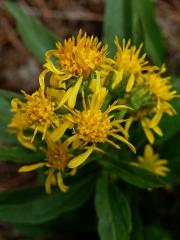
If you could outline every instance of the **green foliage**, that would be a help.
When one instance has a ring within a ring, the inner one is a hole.
[[[117,35],[121,41],[122,38],[130,39],[129,38],[133,39],[137,43],[144,42],[146,51],[151,59],[155,64],[160,65],[165,62],[165,48],[163,39],[159,28],[156,22],[152,0],[106,0],[106,5],[104,23],[104,41],[109,44],[109,47],[113,55],[115,49],[113,44],[114,38]]]
[[[6,0],[4,3],[7,10],[12,14],[15,19],[18,29],[25,44],[32,53],[36,56],[38,60],[42,63],[44,62],[44,55],[46,51],[52,48],[54,48],[58,38],[47,28],[37,19],[33,16],[29,16],[25,11],[22,6],[18,4],[13,1]]]
[[[157,24],[155,19],[154,8],[152,0],[132,0],[132,10],[133,18],[137,18],[136,23],[137,24],[141,26],[135,26],[134,24],[134,29],[133,34],[135,35],[132,35],[133,39],[137,40],[136,37],[140,28],[141,27],[142,33],[141,31],[141,36],[144,36],[144,41],[146,50],[153,63],[160,65],[165,62],[165,47],[163,39],[159,28]]]
[[[169,235],[166,231],[162,229],[157,227],[158,226],[150,226],[146,228],[145,233],[145,239],[148,240],[171,240],[170,236]]]
[[[131,230],[131,215],[129,205],[127,200],[123,193],[113,184],[109,183],[107,174],[105,173],[100,176],[97,182],[96,194],[95,199],[95,204],[96,210],[98,217],[98,230],[101,240],[128,240]]]
[[[42,188],[32,189],[23,189],[11,190],[6,192],[0,193],[0,217],[1,221],[10,223],[33,224],[37,224],[49,221],[55,218],[64,213],[69,212],[82,206],[88,199],[92,193],[93,188],[94,184],[94,174],[76,183],[72,183],[70,190],[66,193],[61,192],[59,191],[55,192],[50,195],[46,194]]]
[[[159,177],[156,175],[150,172],[135,166],[131,165],[128,161],[124,161],[120,160],[119,162],[108,161],[102,160],[104,161],[100,161],[100,163],[103,167],[109,171],[114,173],[128,183],[137,187],[142,188],[156,188],[161,187],[165,185],[164,181]]]
[[[75,221],[73,230],[79,226],[91,225],[91,223],[84,223],[91,209],[83,209],[83,206],[88,200],[92,202],[93,191],[96,183],[95,202],[95,207],[98,219],[98,232],[101,240],[171,240],[169,234],[160,227],[152,225],[146,226],[140,213],[135,203],[135,199],[130,197],[131,191],[138,191],[138,188],[146,190],[139,190],[140,194],[137,197],[151,209],[151,205],[143,194],[148,189],[164,187],[180,183],[179,170],[180,172],[180,163],[179,159],[180,153],[179,146],[180,114],[174,117],[164,116],[160,125],[165,136],[156,139],[156,144],[161,153],[162,159],[168,159],[171,171],[166,178],[162,178],[150,172],[132,165],[131,163],[136,157],[126,154],[126,149],[121,155],[114,151],[109,151],[105,149],[106,159],[103,159],[104,156],[91,158],[90,164],[83,168],[83,175],[74,178],[67,193],[63,193],[59,191],[53,191],[52,195],[47,195],[42,187],[17,189],[6,191],[0,193],[0,220],[4,222],[10,223],[25,232],[35,231],[31,236],[36,236],[36,233],[50,233],[53,229],[45,229],[51,220],[52,225],[58,222],[58,228],[62,224],[65,230],[68,231]],[[162,64],[165,60],[165,46],[158,26],[155,19],[153,4],[152,0],[106,0],[105,18],[104,27],[104,42],[108,43],[112,54],[114,54],[114,36],[117,35],[121,41],[123,37],[127,39],[130,38],[137,43],[144,42],[146,50],[149,56],[154,63],[158,65]],[[14,17],[19,31],[23,41],[28,48],[37,58],[42,64],[44,61],[44,53],[49,49],[54,48],[57,37],[50,31],[38,20],[34,17],[28,15],[20,5],[13,1],[6,0],[4,3],[6,8]],[[7,127],[11,117],[10,106],[11,99],[15,97],[21,98],[21,95],[8,91],[0,90],[0,104],[1,108],[0,125],[0,161],[12,161],[18,163],[27,163],[43,161],[44,157],[43,152],[34,152],[26,149],[20,146],[15,136],[11,134]],[[142,137],[139,126],[133,129],[133,140],[137,149],[142,148],[146,140]],[[180,93],[180,77],[174,77],[173,80],[174,88]],[[180,104],[177,98],[171,103],[178,113],[180,112]],[[90,172],[93,165],[93,172],[99,171],[97,182],[95,173]],[[90,232],[94,227],[93,222],[90,230],[86,227]],[[119,182],[122,186],[121,191],[118,184]],[[70,180],[65,177],[65,182]],[[81,211],[85,211],[84,216]]]
[[[138,211],[138,210],[137,206],[136,206],[133,201],[132,212],[132,222],[133,228],[131,233],[131,237],[130,240],[144,240],[144,234],[142,220]]]
[[[17,144],[17,141],[15,136],[11,134],[10,133],[9,129],[7,127],[10,121],[12,114],[10,111],[11,106],[10,105],[11,100],[15,97],[19,97],[21,95],[12,92],[10,91],[0,90],[0,104],[1,108],[0,123],[0,142],[2,142],[4,144]]]
[[[114,41],[114,37],[117,36],[121,39],[123,38],[127,38],[127,39],[131,37],[131,15],[129,14],[131,7],[131,0],[106,0],[106,4],[104,22],[104,42],[109,44],[110,51],[110,55],[113,55],[115,51]]]
[[[39,162],[43,161],[44,157],[43,153],[39,152],[34,152],[24,148],[20,146],[10,146],[12,147],[6,146],[0,146],[0,161],[13,161],[19,163],[24,163]]]
[[[169,164],[168,164],[171,171],[169,173],[166,178],[167,183],[175,185],[180,183],[180,173],[179,175],[180,169],[180,150],[179,146],[180,132],[179,132],[174,136],[172,137],[162,145],[160,155],[161,153],[161,157],[169,160]]]

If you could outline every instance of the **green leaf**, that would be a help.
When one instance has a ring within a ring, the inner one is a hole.
[[[170,240],[172,239],[166,231],[156,226],[150,226],[146,228],[145,231],[145,239],[148,240]]]
[[[108,43],[110,51],[110,55],[113,56],[115,51],[114,38],[116,36],[118,36],[120,41],[124,38],[128,39],[131,35],[131,10],[130,12],[131,6],[131,0],[106,0],[105,8],[104,25],[104,43]]]
[[[160,155],[161,159],[167,159],[168,161],[168,167],[170,168],[170,172],[168,174],[166,178],[166,181],[170,184],[179,184],[180,182],[180,173],[179,175],[180,169],[180,151],[179,144],[180,134],[180,130],[176,135],[171,138],[166,142],[162,145]]]
[[[44,157],[42,152],[34,152],[24,148],[20,146],[0,146],[0,161],[10,161],[8,160],[19,163],[24,163],[39,162],[43,161]]]
[[[113,161],[101,160],[100,163],[105,169],[115,173],[118,176],[128,183],[137,187],[142,188],[155,188],[162,187],[166,184],[165,183],[161,178],[154,174],[139,167],[134,166],[129,163],[128,161],[124,161],[120,160],[117,162]]]
[[[0,89],[0,98],[2,98],[10,103],[13,98],[22,98],[22,95],[18,93],[14,92],[8,90]]]
[[[19,97],[20,95],[9,91],[1,90],[0,91],[0,104],[1,108],[0,113],[0,142],[2,142],[4,144],[17,144],[17,140],[15,135],[11,134],[10,133],[8,127],[7,127],[9,123],[12,116],[12,112],[10,112],[11,104],[10,105],[11,100],[15,97]]]
[[[139,45],[140,44],[145,42],[144,38],[143,29],[143,28],[140,18],[137,13],[136,10],[135,6],[133,6],[133,4],[135,4],[134,0],[133,2],[132,0],[132,11],[133,9],[132,16],[132,36],[133,42],[134,42]]]
[[[92,193],[94,185],[94,175],[89,176],[87,178],[71,185],[69,191],[66,193],[64,193],[59,190],[49,195],[44,192],[44,189],[40,188],[34,189],[23,189],[13,190],[5,192],[0,192],[0,221],[11,223],[28,224],[37,224],[46,222],[56,218],[62,214],[76,209],[81,207],[88,199]]]
[[[139,31],[139,27],[138,24],[142,24],[143,36],[144,34],[145,47],[150,57],[155,64],[160,65],[165,62],[165,45],[159,27],[156,22],[155,17],[154,8],[152,0],[133,0],[132,2],[132,6],[133,20],[137,20],[135,24],[133,24],[133,29],[134,37],[136,40]],[[137,29],[138,32],[136,32],[136,27]]]
[[[13,228],[14,228],[22,233],[26,236],[33,237],[36,239],[46,239],[49,237],[54,236],[58,236],[66,234],[70,232],[72,237],[79,236],[79,232],[82,235],[87,236],[87,233],[89,238],[91,235],[94,240],[93,235],[97,236],[96,225],[96,218],[93,203],[93,201],[89,201],[83,205],[80,209],[77,209],[71,212],[70,214],[68,213],[61,214],[59,217],[49,222],[44,223],[40,224],[13,224]]]
[[[103,175],[98,179],[97,184],[95,200],[95,206],[99,221],[98,222],[98,230],[100,237],[101,240],[128,240],[131,230],[131,215],[129,206],[128,202],[126,198],[120,190],[112,184],[108,183],[108,178],[106,174]]]
[[[144,240],[144,238],[143,227],[141,218],[139,214],[137,206],[132,205],[132,222],[133,228],[131,233],[131,237],[130,240]]]
[[[47,50],[55,47],[55,42],[56,42],[58,38],[48,29],[37,19],[35,17],[31,16],[28,15],[20,4],[15,3],[14,1],[10,1],[6,0],[4,3],[7,10],[12,14],[16,21],[18,29],[21,35],[22,39],[29,50],[36,56],[38,60],[42,63],[44,62],[44,55]]]

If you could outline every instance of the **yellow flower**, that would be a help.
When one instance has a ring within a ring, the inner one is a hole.
[[[133,114],[127,121],[125,124],[125,127],[126,131],[129,131],[129,129],[131,126],[134,120],[136,120],[140,122],[146,136],[148,140],[151,144],[153,144],[155,140],[154,133],[155,133],[160,136],[163,136],[163,132],[162,131],[157,124],[153,126],[151,126],[152,119],[150,118],[151,114],[155,114],[155,108],[142,108],[144,109],[140,109],[134,113]]]
[[[163,159],[159,159],[159,154],[155,154],[151,145],[147,144],[145,147],[144,152],[144,156],[140,156],[138,157],[138,161],[137,163],[133,162],[132,165],[137,166],[143,168],[160,176],[166,176],[169,171],[170,171],[168,167],[164,165],[167,165],[168,161]]]
[[[152,127],[158,124],[160,121],[162,117],[163,113],[167,113],[168,115],[172,116],[177,113],[176,112],[175,110],[169,102],[171,100],[176,97],[177,97],[176,92],[175,90],[172,90],[172,86],[170,82],[170,78],[168,77],[161,77],[161,74],[165,72],[167,70],[166,69],[163,65],[160,70],[157,72],[152,73],[148,73],[144,75],[144,84],[148,86],[147,87],[149,91],[150,94],[154,96],[156,102],[155,109],[156,114],[154,115],[152,120],[151,123],[151,127]]]
[[[112,111],[117,110],[129,108],[124,105],[118,105],[116,102],[110,106],[104,111],[102,109],[107,93],[106,88],[99,87],[89,100],[87,105],[86,103],[84,93],[82,95],[82,101],[83,109],[84,110],[80,111],[76,109],[73,110],[68,108],[71,114],[68,114],[66,118],[74,125],[74,133],[72,137],[71,137],[66,141],[73,142],[74,149],[80,146],[84,146],[88,145],[90,155],[90,148],[92,153],[93,150],[98,150],[96,146],[97,143],[103,143],[107,142],[119,149],[121,147],[110,139],[111,137],[116,139],[121,142],[123,142],[129,146],[134,153],[136,151],[133,145],[127,140],[128,134],[120,124],[125,120],[115,120],[113,115],[109,115]],[[82,163],[77,159],[69,161],[68,167],[73,168],[78,166]]]
[[[17,138],[20,143],[25,147],[34,151],[37,149],[31,141],[32,136],[25,136],[23,132],[24,130],[24,129],[28,128],[28,120],[25,114],[21,112],[17,112],[12,118],[11,121],[8,126],[10,128],[10,132],[17,134]]]
[[[55,111],[55,106],[54,102],[52,102],[50,97],[45,94],[44,84],[41,80],[39,90],[35,92],[31,95],[29,95],[23,91],[22,91],[25,97],[26,101],[26,102],[21,101],[21,100],[16,98],[12,100],[12,104],[11,102],[12,107],[11,111],[15,113],[15,114],[12,118],[10,124],[7,126],[12,129],[13,129],[17,132],[17,136],[19,140],[23,145],[27,147],[27,143],[30,139],[29,143],[34,141],[34,139],[38,131],[42,132],[42,139],[44,139],[47,130],[51,125],[51,127],[55,127],[56,126],[58,122],[57,117],[54,111]],[[24,130],[29,128],[34,130],[33,136],[31,137],[27,137],[22,134]],[[32,147],[32,144],[28,145]]]
[[[72,76],[78,77],[82,76],[87,78],[91,73],[100,68],[106,63],[107,57],[106,58],[107,52],[107,45],[103,46],[101,42],[99,42],[97,37],[91,36],[87,36],[86,32],[83,36],[81,29],[76,38],[73,37],[65,40],[63,45],[59,42],[56,44],[57,48],[56,50],[51,50],[46,53],[46,62],[45,67],[54,73],[62,77],[63,81],[68,79]],[[58,65],[57,67],[52,63],[51,58],[53,55],[58,61]]]
[[[143,75],[137,82],[135,87],[136,91],[135,92],[136,96],[138,96],[138,90],[144,89],[147,94],[142,96],[142,107],[136,110],[126,123],[126,130],[128,131],[134,119],[135,120],[139,120],[142,126],[147,138],[152,145],[155,139],[154,136],[154,132],[160,136],[164,135],[161,130],[158,126],[164,113],[168,114],[168,115],[172,116],[177,113],[175,110],[169,102],[169,101],[178,96],[175,90],[172,90],[172,86],[170,82],[170,77],[161,77],[161,74],[165,72],[165,67],[163,66],[157,71],[153,72],[149,72]],[[131,92],[132,96],[133,96],[133,91]],[[147,100],[147,106],[145,105]]]
[[[148,62],[148,61],[145,60],[147,54],[143,54],[140,58],[140,52],[143,46],[143,44],[140,45],[137,49],[136,46],[131,46],[131,40],[130,40],[126,43],[125,39],[123,39],[122,44],[122,48],[120,45],[117,36],[115,39],[115,44],[117,48],[117,51],[115,57],[115,62],[116,70],[114,70],[115,76],[112,86],[112,88],[115,88],[123,79],[123,77],[127,78],[126,92],[130,92],[134,84],[136,79],[140,77],[144,70],[145,71],[150,70],[153,68],[149,66],[147,66]]]
[[[63,46],[59,41],[56,45],[57,49],[48,51],[46,54],[46,62],[44,65],[45,68],[52,73],[50,81],[51,86],[56,88],[62,86],[63,82],[67,82],[67,92],[62,101],[60,102],[59,107],[61,107],[64,102],[68,101],[68,106],[74,109],[76,98],[83,80],[90,76],[94,72],[97,70],[100,70],[102,77],[106,76],[110,66],[107,64],[114,61],[108,58],[107,57],[107,45],[102,46],[102,43],[98,41],[98,38],[93,36],[87,36],[87,34],[82,35],[82,31],[80,30],[76,38],[74,37],[64,40]],[[56,58],[57,64],[54,63],[52,58]],[[73,100],[68,100],[70,99],[73,94]],[[71,81],[66,81],[71,79]]]
[[[19,169],[19,172],[28,172],[43,167],[48,167],[48,169],[47,176],[45,184],[45,189],[47,193],[51,193],[51,185],[58,185],[59,189],[64,192],[68,191],[68,187],[64,184],[63,179],[62,177],[68,175],[74,175],[76,172],[76,168],[72,169],[74,170],[68,168],[67,165],[69,161],[70,161],[72,157],[73,156],[69,154],[68,146],[67,142],[61,143],[60,141],[56,142],[53,142],[49,136],[47,137],[46,135],[46,140],[48,148],[47,149],[43,149],[46,154],[46,161],[29,165],[23,166]]]

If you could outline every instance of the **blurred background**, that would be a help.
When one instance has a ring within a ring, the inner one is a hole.
[[[23,8],[24,14],[16,5],[12,5],[7,1],[0,0],[0,88],[19,92],[20,88],[30,93],[38,86],[38,76],[42,68],[43,59],[42,56],[49,46],[53,46],[52,42],[56,39],[62,40],[73,35],[76,35],[80,28],[89,34],[93,34],[103,39],[110,44],[110,49],[114,37],[113,32],[121,37],[131,38],[138,43],[145,40],[146,51],[150,53],[149,57],[154,64],[161,65],[164,61],[169,68],[170,74],[176,76],[180,75],[180,0],[157,0],[153,1],[139,0],[134,0],[136,6],[129,8],[130,0],[125,1],[119,0],[34,0],[28,0],[10,1],[17,4]],[[6,162],[0,162],[0,191],[25,185],[28,186],[35,182],[34,174],[18,175],[17,172],[18,165]],[[19,232],[9,226],[4,224],[0,224],[0,240],[7,239],[30,239],[19,236]],[[175,192],[164,193],[162,189],[157,195],[161,200],[166,199],[164,208],[168,207],[174,200],[180,197],[180,189],[178,186]],[[173,239],[178,239],[177,228],[174,224],[178,221],[174,208],[168,210],[166,215],[160,215],[162,221],[164,216],[171,218],[175,215],[175,219],[169,227],[176,237]],[[144,9],[144,13],[150,19],[143,19],[141,4]],[[151,201],[155,208],[160,207],[158,203]],[[47,33],[47,41],[44,41],[43,34]],[[52,239],[66,239],[57,237]],[[148,6],[147,2],[153,3]],[[42,28],[44,32],[38,30]],[[164,225],[168,223],[165,220]],[[165,240],[160,237],[159,240]],[[122,10],[124,15],[122,17]]]
[[[63,39],[77,33],[81,28],[91,34],[97,35],[101,38],[103,34],[103,23],[105,11],[105,0],[22,0],[17,1],[13,1],[21,4],[26,11],[26,13],[37,18],[56,35],[59,39]],[[8,89],[17,91],[20,89],[24,89],[27,91],[31,91],[37,86],[37,77],[42,67],[23,41],[18,29],[17,23],[14,18],[5,8],[3,0],[1,0],[0,3],[0,88]],[[172,71],[177,74],[180,73],[180,4],[179,0],[156,0],[154,3],[156,20],[161,30],[166,46],[166,62]],[[29,29],[30,34],[31,29]]]

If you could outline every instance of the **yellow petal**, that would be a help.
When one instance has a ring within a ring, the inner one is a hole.
[[[46,177],[45,186],[45,190],[47,194],[50,194],[51,192],[51,185],[53,184],[54,180],[54,170],[53,169],[49,169],[47,179]]]
[[[74,176],[76,174],[77,170],[77,168],[73,168],[68,174],[71,176]]]
[[[133,122],[134,118],[132,117],[131,117],[126,121],[125,125],[125,129],[128,133],[129,131],[129,130]]]
[[[58,50],[48,50],[45,54],[46,59],[47,58],[50,58],[52,56],[58,57],[59,55],[59,54]]]
[[[77,167],[83,163],[84,163],[85,160],[90,156],[94,149],[94,147],[89,147],[87,151],[74,158],[68,163],[68,167],[70,168],[74,168]]]
[[[137,167],[141,167],[142,166],[138,163],[134,162],[130,162],[130,164]]]
[[[125,105],[116,105],[114,106],[110,106],[108,110],[108,112],[114,111],[115,110],[128,109],[132,110],[132,108]]]
[[[95,146],[94,148],[94,152],[95,151],[102,153],[105,153],[105,151]]]
[[[101,109],[101,108],[104,103],[106,96],[108,92],[108,90],[104,87],[102,87],[99,91],[99,92],[94,93],[91,99],[90,108],[93,109]]]
[[[57,175],[57,182],[59,189],[63,192],[68,192],[66,191],[70,188],[68,186],[64,185],[64,184],[62,176],[60,172],[58,172]]]
[[[143,163],[145,160],[142,156],[138,156],[137,158],[140,163]],[[139,164],[139,163],[138,162],[138,164]]]
[[[144,152],[144,158],[147,159],[151,159],[154,153],[152,146],[149,144],[148,143],[145,147]]]
[[[161,129],[157,126],[153,128],[153,130],[157,135],[162,136],[163,136],[163,133]]]
[[[154,140],[154,136],[151,130],[147,128],[143,128],[144,131],[147,138],[151,144],[153,144],[155,139]]]
[[[47,61],[43,66],[48,69],[52,72],[58,75],[64,75],[64,72],[63,72],[54,66],[53,62],[49,59],[47,59]]]
[[[40,73],[39,78],[39,83],[43,93],[44,93],[45,87],[45,83],[44,82],[45,76],[49,71],[50,70],[46,69]]]
[[[69,88],[62,98],[60,102],[57,107],[58,108],[62,107],[67,101],[69,97],[70,97],[72,92],[72,88]]]
[[[114,146],[115,148],[120,149],[122,148],[120,146],[116,144],[112,141],[108,139],[106,139],[106,143],[107,142]]]
[[[41,163],[37,163],[29,165],[23,166],[19,168],[18,172],[27,172],[32,171],[38,168],[40,168],[46,165],[46,163],[42,162]]]
[[[56,142],[57,141],[62,137],[67,129],[71,124],[72,123],[66,122],[62,124],[61,125],[61,126],[57,128],[51,133],[50,132],[50,136],[52,140],[52,141]]]
[[[162,169],[162,167],[161,169],[160,167],[156,169],[155,172],[156,174],[163,177],[167,175],[167,172],[171,171],[170,170],[170,169],[166,167]]]
[[[10,111],[13,111],[13,109],[17,109],[19,104],[23,103],[19,100],[21,99],[14,98],[13,100],[12,98],[11,104],[12,110]]]
[[[76,135],[72,135],[74,136],[69,137],[63,144],[67,146],[69,146],[72,142],[77,140],[78,138],[78,136]]]
[[[156,166],[161,166],[165,164],[168,164],[168,160],[159,159],[161,160],[157,160],[155,163]]]
[[[60,101],[64,95],[65,93],[65,91],[63,90],[59,90],[52,88],[47,88],[47,90],[46,91],[48,96],[52,97],[57,99],[57,101]]]
[[[58,86],[60,87],[61,84],[65,81],[71,78],[72,76],[72,74],[66,73],[67,74],[63,73],[62,75],[57,75],[54,77],[58,80],[59,80],[60,85]]]
[[[38,125],[34,130],[32,138],[31,138],[31,143],[33,143],[34,142],[35,137],[39,129]],[[42,137],[43,138],[43,137]],[[43,139],[42,139],[43,140]]]
[[[92,92],[95,92],[96,80],[97,79],[91,79],[90,83],[89,88]]]
[[[22,133],[21,131],[17,133],[17,138],[18,140],[21,144],[23,146],[26,148],[27,148],[33,151],[36,151],[36,148],[32,142],[31,144],[31,140],[27,138],[23,135],[23,131]]]
[[[131,150],[135,153],[136,153],[136,150],[134,146],[128,141],[123,137],[113,133],[109,134],[114,137],[120,141],[123,142],[128,145]]]
[[[134,74],[131,74],[128,80],[126,88],[126,92],[130,92],[134,84],[135,78]]]
[[[157,112],[152,119],[150,123],[150,128],[152,128],[156,127],[159,123],[162,117],[162,111],[157,111]]]
[[[113,89],[122,81],[123,75],[123,70],[119,71],[115,71],[114,74],[115,77],[114,77],[112,85],[112,89]]]
[[[100,75],[101,74],[97,71],[96,72],[95,86],[95,92],[99,92],[101,88]]]
[[[72,87],[71,95],[68,100],[68,106],[73,109],[76,103],[76,99],[81,85],[83,78],[81,77],[77,80],[76,84]]]

